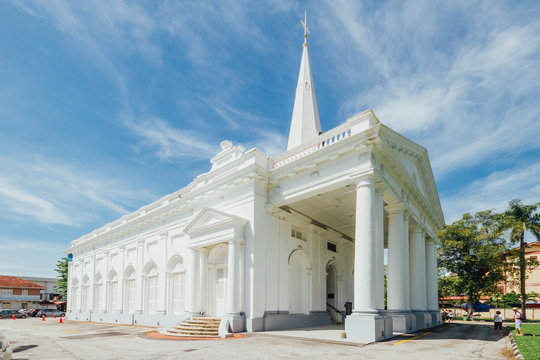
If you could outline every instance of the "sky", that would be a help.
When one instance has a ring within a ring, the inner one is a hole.
[[[273,155],[285,152],[302,49],[303,31],[300,21],[308,11],[309,51],[322,128],[328,131],[355,114],[371,108],[386,125],[427,148],[447,224],[454,222],[464,213],[487,209],[504,210],[511,199],[520,198],[526,203],[540,202],[540,3],[536,1],[292,1],[71,1],[65,0],[0,1],[0,275],[55,276],[54,267],[73,240],[190,183],[194,177],[210,169],[209,159],[219,152],[222,139]]]

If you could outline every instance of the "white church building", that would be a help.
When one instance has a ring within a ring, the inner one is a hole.
[[[388,128],[369,110],[352,117],[336,128],[322,133],[308,55],[308,45],[305,37],[287,150],[273,158],[254,148],[249,151],[229,141],[222,141],[220,152],[211,159],[211,169],[197,177],[187,186],[71,242],[66,252],[72,257],[69,267],[67,319],[167,327],[194,316],[220,317],[233,332],[287,329],[327,324],[344,318],[347,338],[364,342],[384,340],[399,332],[410,332],[440,324],[441,318],[438,310],[436,232],[444,226],[444,219],[426,149]]]

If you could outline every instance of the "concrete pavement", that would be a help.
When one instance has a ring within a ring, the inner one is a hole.
[[[258,333],[247,333],[245,338],[226,340],[165,340],[147,339],[145,332],[156,329],[150,328],[65,321],[63,325],[50,318],[43,322],[38,318],[12,320],[8,319],[0,320],[0,331],[8,336],[14,349],[14,359],[178,359],[238,358],[255,359],[293,359],[300,358],[321,359],[325,358],[340,359],[356,358],[371,359],[461,359],[512,359],[507,338],[494,335],[491,324],[482,323],[450,324],[434,330],[394,338],[388,341],[366,345],[354,343],[341,338],[342,330],[338,328],[324,329],[316,328],[293,331]]]

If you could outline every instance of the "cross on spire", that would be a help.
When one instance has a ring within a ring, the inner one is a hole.
[[[310,34],[309,30],[307,26],[307,11],[305,11],[305,16],[304,21],[300,20],[301,23],[304,28],[304,44],[308,43],[307,42],[307,35]]]

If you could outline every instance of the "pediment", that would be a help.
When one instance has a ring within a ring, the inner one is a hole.
[[[243,234],[243,227],[249,220],[211,208],[206,207],[200,211],[184,229],[184,232],[194,239],[203,237],[208,240],[218,234],[228,234],[234,238],[241,238]]]

